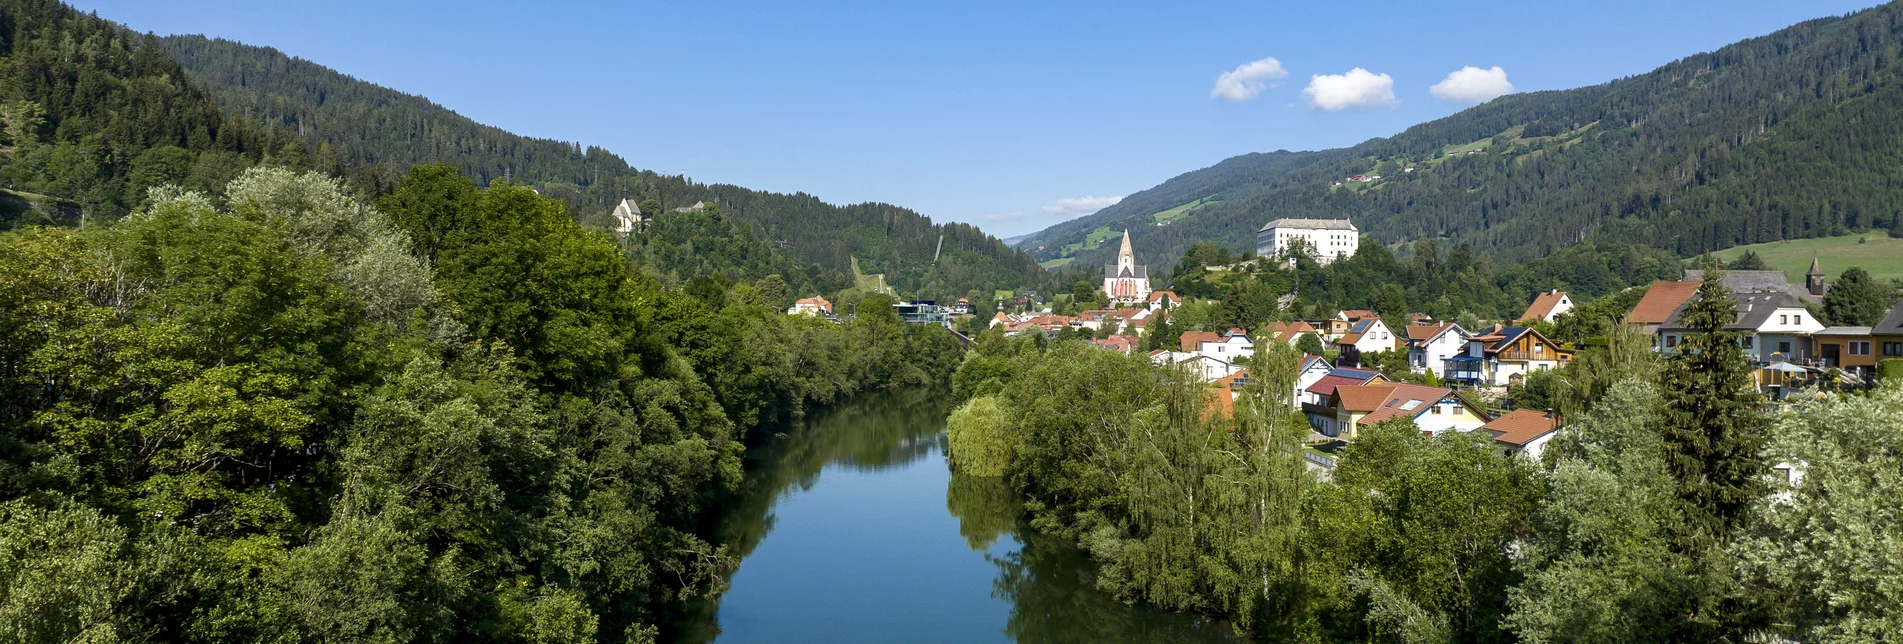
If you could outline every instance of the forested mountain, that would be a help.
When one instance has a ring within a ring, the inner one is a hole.
[[[1497,260],[1525,260],[1587,240],[1643,242],[1684,256],[1735,245],[1879,229],[1903,234],[1903,65],[1903,7],[1894,3],[1839,18],[1820,19],[1674,62],[1649,73],[1584,88],[1510,95],[1395,135],[1343,149],[1244,155],[1172,179],[1093,215],[1051,227],[1019,245],[1043,260],[1074,256],[1076,264],[1100,263],[1111,249],[1081,243],[1093,231],[1131,229],[1139,254],[1170,259],[1205,238],[1237,250],[1253,249],[1255,230],[1278,217],[1349,218],[1382,244],[1439,237],[1465,242]],[[1383,176],[1378,182],[1333,184],[1361,172]]]
[[[179,184],[207,190],[219,189],[245,168],[261,163],[299,167],[311,157],[292,135],[245,120],[228,117],[162,48],[113,23],[75,11],[54,0],[0,0],[0,189],[0,231],[27,222],[76,219],[81,215],[111,220],[128,213],[152,185]]]
[[[361,182],[380,183],[417,163],[449,163],[483,184],[500,177],[532,185],[569,204],[571,212],[587,224],[605,226],[612,205],[622,198],[654,202],[669,210],[701,202],[717,203],[726,217],[805,264],[817,263],[826,271],[847,274],[855,256],[867,273],[886,273],[888,282],[901,290],[939,297],[966,295],[967,291],[1042,286],[1050,280],[1034,260],[971,226],[959,223],[939,224],[911,210],[886,204],[830,205],[810,195],[768,193],[725,184],[704,184],[634,168],[609,151],[568,142],[524,137],[475,122],[427,99],[378,86],[272,49],[198,36],[171,36],[158,41],[192,73],[208,82],[219,105],[248,119],[294,131],[307,143],[334,150],[342,165]]]

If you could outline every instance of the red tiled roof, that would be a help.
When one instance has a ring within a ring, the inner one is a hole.
[[[1364,319],[1377,317],[1373,311],[1367,310],[1346,310],[1341,312],[1346,317],[1349,322],[1355,322]]]
[[[1379,385],[1343,385],[1336,388],[1334,395],[1341,409],[1352,412],[1373,412],[1381,409],[1383,404],[1394,391],[1394,384],[1381,384]]]
[[[1455,324],[1450,322],[1433,325],[1411,325],[1406,328],[1406,335],[1409,340],[1418,341],[1425,341],[1430,340]]]
[[[1221,342],[1221,337],[1214,332],[1200,331],[1189,331],[1183,333],[1181,337],[1181,350],[1187,352],[1197,351],[1202,343],[1207,342]]]
[[[1326,375],[1310,386],[1306,391],[1323,396],[1333,396],[1338,386],[1359,386],[1381,378],[1378,373],[1373,373],[1367,378],[1360,378],[1337,375]]]
[[[1655,282],[1627,315],[1625,322],[1631,324],[1664,324],[1674,311],[1694,295],[1701,282],[1694,280],[1685,281],[1667,281]]]
[[[1155,302],[1166,295],[1174,301],[1180,302],[1181,298],[1172,291],[1166,290],[1154,291],[1146,298],[1146,302]]]
[[[1529,320],[1545,320],[1566,294],[1562,291],[1554,290],[1540,293],[1530,305],[1526,311],[1518,320],[1522,322]]]
[[[1561,427],[1563,421],[1556,415],[1551,415],[1546,412],[1520,408],[1486,424],[1481,428],[1492,433],[1493,439],[1499,442],[1522,446]]]
[[[1136,337],[1127,335],[1114,335],[1108,338],[1091,340],[1093,344],[1128,353],[1135,349],[1138,345],[1138,341]]]
[[[1451,393],[1450,389],[1403,383],[1384,384],[1391,388],[1388,398],[1383,401],[1380,408],[1359,421],[1364,424],[1372,424],[1398,417],[1413,417],[1427,412],[1429,408]],[[1421,401],[1411,409],[1404,408],[1409,401]]]

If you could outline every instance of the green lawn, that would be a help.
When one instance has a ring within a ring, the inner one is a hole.
[[[1071,263],[1075,261],[1075,257],[1064,257],[1046,261],[1039,264],[1047,270],[1055,270]]]
[[[1194,209],[1212,202],[1212,197],[1205,197],[1195,201],[1153,214],[1152,218],[1155,223],[1166,223],[1193,214]]]
[[[1097,248],[1106,240],[1120,236],[1121,232],[1112,230],[1106,226],[1101,226],[1087,233],[1083,241],[1067,245],[1066,250],[1074,253],[1081,250],[1089,250]]]
[[[1879,279],[1903,279],[1903,239],[1894,239],[1880,232],[1844,236],[1765,243],[1727,249],[1716,254],[1727,261],[1749,250],[1758,254],[1772,267],[1783,270],[1792,283],[1802,284],[1813,258],[1820,260],[1828,280],[1835,280],[1846,268],[1861,267]]]

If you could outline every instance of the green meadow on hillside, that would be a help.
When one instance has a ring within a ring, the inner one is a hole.
[[[1736,247],[1715,253],[1721,258],[1730,261],[1749,249],[1762,257],[1768,265],[1784,271],[1793,283],[1802,284],[1813,258],[1820,260],[1828,280],[1834,280],[1846,269],[1854,266],[1863,268],[1879,279],[1903,279],[1903,239],[1892,238],[1880,231],[1853,235],[1773,242]]]

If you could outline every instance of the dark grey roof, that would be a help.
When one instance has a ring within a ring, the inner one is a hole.
[[[1126,278],[1147,279],[1147,266],[1139,265],[1134,266],[1134,272],[1124,272],[1119,275],[1118,266],[1114,264],[1104,265],[1104,274],[1105,278]]]
[[[1899,302],[1891,308],[1883,319],[1872,331],[1876,334],[1903,334],[1903,302]]]
[[[1356,229],[1348,219],[1312,219],[1284,218],[1271,221],[1263,226],[1258,232],[1265,231],[1276,228],[1307,229],[1340,230],[1352,231]]]
[[[1791,309],[1806,310],[1805,302],[1785,292],[1749,293],[1733,292],[1731,296],[1737,304],[1738,319],[1725,328],[1731,330],[1751,330],[1759,328],[1779,309]],[[1661,327],[1663,329],[1687,329],[1679,320],[1689,306],[1698,299],[1695,294],[1694,297],[1678,307]]]
[[[1804,286],[1789,283],[1787,276],[1781,271],[1772,270],[1758,271],[1723,271],[1723,281],[1727,289],[1736,294],[1775,292],[1782,292],[1804,302],[1820,303],[1821,299],[1810,294]],[[1689,269],[1684,271],[1684,279],[1702,281],[1705,270]]]
[[[1819,336],[1841,336],[1854,337],[1871,335],[1872,327],[1844,326],[1833,326],[1810,334],[1814,337]]]

